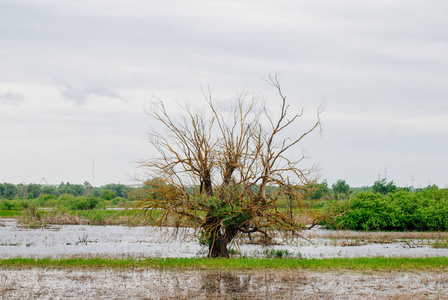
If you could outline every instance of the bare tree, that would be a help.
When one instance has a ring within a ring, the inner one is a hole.
[[[208,107],[207,112],[197,112],[187,105],[181,106],[184,113],[182,118],[173,118],[161,100],[153,102],[148,114],[165,128],[164,132],[150,132],[150,141],[161,156],[140,163],[151,172],[155,179],[146,182],[143,188],[134,194],[140,201],[141,211],[139,216],[150,219],[158,226],[172,225],[193,227],[200,231],[200,241],[208,245],[209,257],[228,256],[228,244],[239,234],[259,233],[269,238],[275,233],[283,234],[284,238],[294,237],[305,227],[298,220],[297,215],[302,199],[303,187],[314,181],[314,168],[302,168],[303,154],[298,155],[297,148],[306,136],[320,127],[320,116],[322,109],[318,108],[316,119],[306,130],[294,136],[287,136],[286,129],[293,129],[304,112],[292,113],[280,86],[277,76],[269,76],[267,81],[278,93],[279,99],[278,106],[280,110],[273,114],[258,98],[243,94],[239,95],[230,111],[223,111],[214,103],[210,91],[204,94]]]

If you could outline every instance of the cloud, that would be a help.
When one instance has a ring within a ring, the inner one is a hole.
[[[18,105],[22,103],[25,99],[23,95],[21,94],[11,92],[7,92],[5,93],[0,93],[0,103],[6,104],[9,105]]]
[[[89,83],[82,87],[72,85],[68,83],[61,79],[55,79],[59,84],[63,86],[63,90],[61,91],[61,95],[68,100],[72,102],[77,105],[84,105],[88,99],[92,96],[98,96],[111,98],[115,99],[124,100],[116,91],[104,84],[100,82],[96,83]]]
[[[38,109],[47,121],[52,115],[52,126],[45,127],[45,138],[50,139],[47,128],[69,128],[61,116],[74,115],[72,104],[79,106],[77,118],[69,118],[70,122],[85,124],[89,128],[76,135],[81,125],[73,125],[70,132],[57,132],[51,138],[59,142],[61,136],[69,136],[74,145],[84,145],[87,138],[97,141],[102,134],[104,118],[112,114],[134,113],[128,124],[139,118],[146,99],[155,95],[167,102],[174,97],[182,103],[185,97],[194,106],[204,102],[199,86],[211,86],[213,97],[225,104],[236,96],[234,91],[255,91],[265,96],[269,105],[275,106],[277,95],[260,77],[270,72],[280,72],[282,87],[293,105],[305,107],[305,113],[312,112],[323,97],[328,107],[322,116],[325,128],[321,142],[312,153],[313,159],[319,160],[329,182],[344,178],[351,186],[371,184],[386,163],[391,175],[395,168],[397,184],[408,184],[410,176],[439,178],[439,184],[447,184],[447,161],[441,151],[447,148],[448,84],[448,36],[447,1],[440,0],[426,1],[378,1],[370,0],[360,3],[352,1],[307,0],[295,1],[290,0],[246,2],[232,0],[218,1],[155,1],[132,0],[132,6],[127,2],[104,0],[78,1],[40,0],[2,0],[0,6],[0,39],[2,43],[0,50],[0,106],[0,125],[32,118]],[[137,130],[114,130],[110,141],[121,140]],[[15,136],[27,135],[37,122],[23,123],[22,132],[10,136],[10,145]],[[0,165],[10,168],[12,174],[17,168],[7,159],[0,156]],[[31,141],[27,138],[19,148],[35,151]],[[10,105],[22,103],[23,96],[5,91],[23,91],[26,101],[18,107]],[[130,151],[112,146],[120,156]],[[85,120],[85,112],[97,115]],[[11,157],[17,157],[17,151],[10,150]],[[17,171],[18,182],[24,176]],[[86,153],[86,161],[91,161],[91,155]],[[137,127],[148,125],[142,121]],[[81,183],[86,175],[79,175]],[[34,156],[23,154],[20,158]],[[125,173],[117,169],[116,174]]]

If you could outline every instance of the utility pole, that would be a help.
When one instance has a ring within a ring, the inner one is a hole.
[[[92,173],[92,186],[94,186],[94,182],[95,178],[94,179],[95,173],[94,175],[95,161],[93,157]]]
[[[384,172],[384,177],[386,180],[387,182],[387,174],[388,170],[386,165],[385,167]]]
[[[413,174],[411,177],[411,181],[410,179],[412,186],[413,188],[415,184],[415,182],[416,181]]]

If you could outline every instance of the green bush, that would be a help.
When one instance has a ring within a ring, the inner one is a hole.
[[[385,230],[400,231],[409,230],[432,231],[439,231],[448,230],[448,189],[429,188],[417,193],[405,191],[401,191],[385,195],[369,193],[362,193],[357,195],[350,199],[338,204],[333,203],[333,212],[335,215],[343,213],[343,215],[335,219],[323,222],[327,228],[331,228],[361,230]]]
[[[116,197],[116,193],[115,191],[111,191],[111,190],[106,189],[102,191],[100,197],[105,200],[111,200],[115,198]]]
[[[120,206],[126,205],[126,199],[120,197],[116,197],[111,200],[110,199],[110,203],[114,206],[118,206],[122,205]]]
[[[76,201],[74,198],[75,198],[75,196],[68,194],[62,194],[57,198],[58,206],[70,207],[72,203]]]
[[[73,210],[91,210],[97,207],[99,203],[99,202],[98,198],[92,197],[76,197],[78,198],[76,202],[73,203],[70,208]]]
[[[0,203],[0,210],[21,210],[27,207],[28,207],[28,203],[26,201],[22,200],[1,200]]]
[[[33,203],[39,207],[52,207],[56,205],[58,197],[52,194],[45,194],[47,195],[43,195],[33,201]]]
[[[61,206],[66,207],[71,210],[91,210],[97,208],[102,208],[105,206],[104,205],[103,201],[96,197],[90,196],[86,197],[82,196],[73,196],[68,194],[64,194],[58,197],[58,206]]]

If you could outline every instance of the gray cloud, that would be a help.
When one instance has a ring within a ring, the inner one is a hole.
[[[18,105],[22,103],[25,99],[23,95],[21,94],[9,92],[5,92],[7,93],[0,93],[0,103],[11,105]]]
[[[119,93],[115,91],[106,84],[99,82],[93,83],[89,83],[81,87],[72,85],[68,83],[61,79],[56,79],[57,83],[63,87],[61,94],[63,97],[77,105],[84,105],[90,96],[99,96],[111,98],[116,99],[123,100]]]
[[[0,110],[0,123],[13,112],[18,114],[14,119],[25,118],[38,106],[50,110],[61,97],[79,106],[78,112],[97,111],[93,99],[100,97],[123,100],[125,94],[127,102],[113,101],[115,106],[130,110],[153,94],[164,99],[189,97],[193,105],[201,105],[202,96],[199,87],[209,85],[218,100],[233,99],[236,90],[261,92],[274,106],[276,97],[260,77],[270,72],[280,72],[283,90],[296,105],[304,104],[306,111],[313,111],[322,98],[326,98],[327,108],[323,115],[325,139],[317,141],[313,151],[330,183],[341,177],[352,185],[371,184],[385,164],[398,175],[393,178],[404,186],[413,172],[416,178],[437,177],[439,184],[447,184],[447,161],[442,150],[447,149],[448,85],[448,21],[446,17],[448,2],[442,0],[420,1],[373,1],[288,0],[243,2],[233,0],[151,1],[137,0],[126,2],[101,0],[63,2],[56,0],[2,0],[0,4],[0,88],[4,91],[15,89],[22,91],[28,100],[20,106]],[[0,103],[17,104],[23,102],[23,95],[5,93],[0,95]],[[89,120],[73,119],[92,128],[102,114],[112,113],[112,107],[105,107]],[[113,139],[125,138],[135,128],[128,128],[124,133],[114,132]],[[84,139],[98,140],[98,134],[87,130]],[[141,107],[137,107],[128,124],[140,116]],[[397,132],[394,139],[383,139],[390,132]],[[415,150],[417,144],[427,146],[423,151]],[[71,136],[74,144],[82,144],[77,137]],[[70,116],[74,111],[58,111],[57,117],[64,112]],[[426,156],[438,162],[424,162]],[[73,108],[60,101],[61,107]],[[120,155],[127,150],[115,150]],[[33,149],[25,145],[19,149]]]

